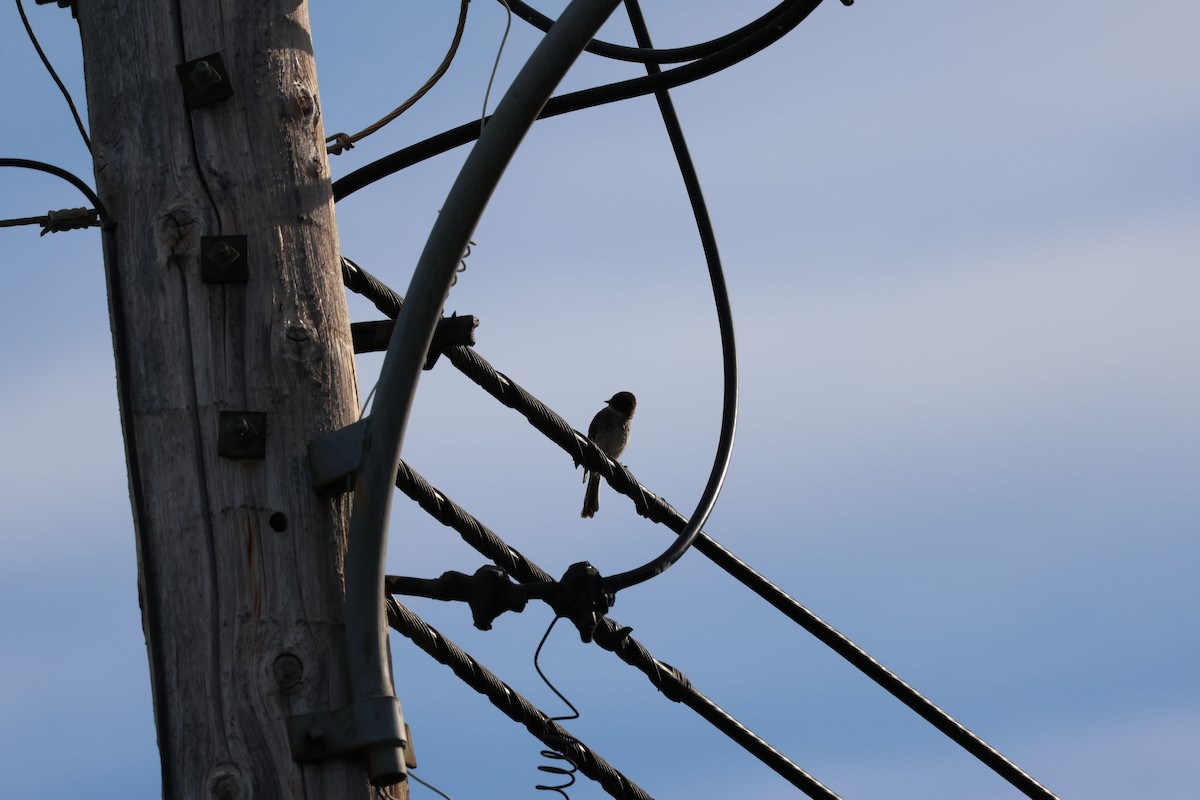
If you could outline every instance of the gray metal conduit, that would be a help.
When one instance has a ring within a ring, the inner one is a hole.
[[[424,360],[462,253],[506,167],[555,87],[621,0],[572,0],[517,76],[465,162],[448,195],[420,257],[393,332],[378,381],[372,415],[367,418],[362,460],[355,484],[346,567],[346,631],[353,703],[357,706],[374,698],[395,698],[386,643],[385,562],[389,512],[404,432]],[[382,786],[403,780],[405,772],[402,748],[390,743],[374,743],[367,748],[369,780]],[[395,703],[396,725],[400,727],[399,706]]]

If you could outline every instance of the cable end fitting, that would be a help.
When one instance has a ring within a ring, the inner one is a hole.
[[[549,601],[556,613],[571,620],[578,630],[584,643],[591,643],[597,626],[612,605],[615,599],[613,594],[605,592],[603,579],[598,570],[588,562],[580,562],[570,566],[556,586],[556,596]]]

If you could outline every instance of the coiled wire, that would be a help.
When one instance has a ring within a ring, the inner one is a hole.
[[[571,800],[566,790],[575,783],[577,768],[567,755],[559,750],[544,749],[539,752],[540,756],[548,760],[565,762],[569,767],[560,766],[556,764],[542,764],[536,768],[541,772],[562,778],[565,782],[555,785],[535,784],[535,790],[558,793],[566,800]],[[539,658],[543,648],[551,632],[561,616],[556,616],[551,622],[536,649],[533,661],[535,669],[544,682],[559,699],[571,709],[570,714],[549,718],[553,723],[578,719],[580,715],[578,710],[551,682],[540,667]]]

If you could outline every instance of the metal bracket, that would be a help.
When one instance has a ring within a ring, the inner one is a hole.
[[[222,58],[218,52],[207,56],[180,64],[176,68],[182,84],[186,108],[193,109],[228,98],[233,95],[233,88]]]
[[[73,209],[51,210],[46,215],[41,235],[98,226],[101,224],[96,210],[88,208],[71,208]]]
[[[359,470],[367,444],[369,418],[364,418],[344,428],[320,436],[310,442],[308,449],[311,484],[315,490],[320,491],[337,488],[347,491],[351,488],[347,479]]]
[[[47,5],[54,3],[60,8],[71,8],[73,18],[77,17],[77,9],[74,0],[36,0],[36,5]]]
[[[442,317],[438,322],[423,366],[424,370],[431,370],[439,358],[448,348],[458,346],[474,346],[475,340],[474,333],[479,324],[479,318],[472,316],[458,316],[456,312],[447,317]],[[395,319],[389,320],[352,323],[351,327],[354,352],[359,353],[386,351],[395,325]]]
[[[471,576],[455,571],[447,571],[438,579],[424,579],[399,576],[385,576],[385,590],[390,594],[400,594],[417,596],[446,601],[463,601],[468,603],[471,609],[475,627],[480,630],[491,630],[494,620],[505,611],[522,612],[526,606],[528,591],[525,586],[513,583],[502,568],[487,564]]]
[[[266,439],[266,414],[262,412],[234,411],[221,411],[218,423],[218,438],[217,447],[219,456],[234,459],[261,459],[265,457]]]
[[[230,235],[228,236],[201,236],[200,243],[201,280],[205,283],[215,284],[226,283],[247,283],[249,276],[248,261],[246,255],[248,245],[246,235]]]
[[[370,751],[378,746],[403,749],[407,747],[406,728],[398,698],[389,696],[375,696],[360,699],[352,705],[338,710],[289,716],[287,723],[289,743],[293,759],[299,763],[313,762],[363,751]],[[402,775],[380,775],[377,785],[394,783],[403,778]]]

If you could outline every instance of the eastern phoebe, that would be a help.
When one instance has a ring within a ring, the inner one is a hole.
[[[633,394],[625,390],[614,395],[607,401],[607,405],[596,414],[588,428],[588,438],[611,458],[616,459],[625,450],[630,434],[630,422],[636,406],[636,400]],[[585,470],[584,477],[588,484],[580,517],[592,518],[598,509],[598,499],[601,477],[597,472]]]

